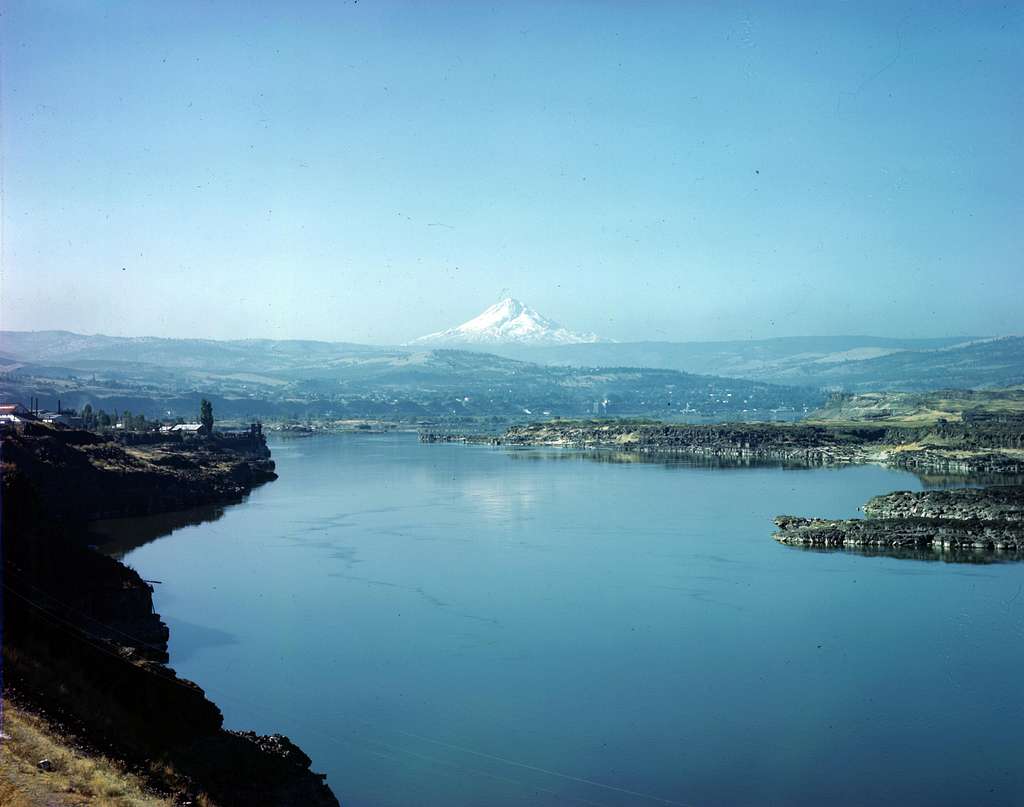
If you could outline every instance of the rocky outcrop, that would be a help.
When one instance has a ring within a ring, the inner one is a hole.
[[[273,461],[262,439],[252,441],[212,437],[188,442],[172,441],[140,445],[124,445],[87,431],[56,429],[29,423],[24,429],[3,434],[4,461],[16,467],[46,501],[50,517],[70,523],[103,518],[149,515],[208,504],[240,501],[256,485],[276,478]]]
[[[783,544],[829,548],[849,548],[959,550],[1005,553],[1016,558],[1024,553],[1024,487],[1010,486],[945,491],[899,492],[876,497],[864,505],[865,519],[832,520],[779,515],[774,521],[779,530],[773,536]]]
[[[774,519],[779,530],[774,536],[780,543],[834,547],[943,548],[1024,551],[1024,533],[1018,524],[1005,522],[957,522],[923,519],[829,520],[788,516],[781,516]]]
[[[284,735],[259,735],[254,732],[223,731],[199,739],[179,755],[180,762],[208,793],[231,793],[231,803],[253,807],[314,807],[339,804],[325,783],[326,775],[310,772],[311,759]]]
[[[862,507],[868,519],[925,519],[941,521],[995,523],[1005,522],[1019,525],[1017,529],[1024,529],[1024,486],[992,486],[984,488],[965,488],[949,490],[936,490],[912,493],[904,491],[873,497]]]
[[[875,462],[916,472],[974,474],[1024,474],[1024,453],[1021,449],[1023,434],[1015,423],[944,423],[917,428],[864,425],[846,426],[794,423],[761,423],[693,424],[616,421],[556,421],[511,427],[502,435],[492,436],[421,433],[423,442],[449,442],[486,443],[503,446],[557,446],[581,449],[604,449],[648,453],[669,453],[734,460],[758,460],[813,467]]]
[[[423,434],[420,439],[426,442],[483,442],[503,446],[556,446],[580,449],[607,449],[645,453],[677,453],[727,459],[797,462],[810,465],[845,464],[863,460],[862,445],[882,430],[866,428],[860,433],[841,433],[820,427],[785,424],[731,424],[697,425],[618,421],[603,423],[552,422],[511,427],[503,435],[492,437]]]
[[[189,785],[183,797],[203,792],[211,805],[323,806],[339,804],[321,775],[309,771],[310,759],[286,738],[223,731],[221,712],[196,684],[180,678],[166,665],[168,630],[153,609],[151,586],[133,570],[91,548],[86,523],[97,516],[149,515],[172,509],[241,499],[258,482],[275,477],[265,444],[213,439],[187,444],[122,446],[89,433],[38,427],[3,434],[3,674],[4,686],[84,727],[92,743],[136,762],[164,759]]]

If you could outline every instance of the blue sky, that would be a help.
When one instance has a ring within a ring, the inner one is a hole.
[[[992,3],[650,3],[621,2],[95,3],[9,0],[1,19],[4,166],[2,327],[167,336],[314,338],[391,344],[464,321],[495,300],[503,287],[566,326],[619,339],[722,339],[845,333],[915,336],[1020,332],[1024,242],[1024,55],[1024,5]]]

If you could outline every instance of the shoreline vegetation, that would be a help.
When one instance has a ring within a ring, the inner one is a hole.
[[[143,787],[179,804],[319,806],[338,805],[322,775],[309,771],[310,759],[285,737],[224,730],[221,712],[195,683],[179,678],[167,664],[168,629],[153,608],[151,584],[114,558],[96,551],[89,525],[99,519],[144,516],[241,501],[255,486],[277,478],[263,435],[240,437],[214,435],[187,441],[151,441],[127,445],[91,432],[31,423],[3,433],[3,680],[5,700],[27,705],[29,714],[44,711],[79,729],[75,732],[115,761],[113,770],[131,770]],[[89,766],[65,748],[61,771],[38,768],[32,782],[23,767],[3,771],[9,797],[33,803],[79,804],[62,775]],[[42,738],[46,734],[60,751],[59,733],[47,732],[45,720],[27,717]],[[41,802],[30,800],[48,782],[65,791]],[[27,725],[14,710],[12,727]],[[76,783],[76,793],[89,784]]]

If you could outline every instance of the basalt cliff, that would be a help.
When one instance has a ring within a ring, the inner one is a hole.
[[[129,445],[91,433],[29,424],[2,434],[3,484],[3,684],[6,691],[79,728],[92,743],[146,770],[163,770],[167,775],[157,783],[184,805],[200,798],[223,807],[247,805],[338,805],[323,776],[309,771],[310,759],[287,738],[224,730],[221,712],[196,684],[178,677],[167,664],[168,629],[153,610],[152,587],[130,568],[90,547],[89,522],[95,519],[148,515],[201,505],[239,501],[257,484],[277,478],[263,436],[213,437],[185,442],[146,438]]]
[[[897,427],[864,425],[846,426],[794,423],[745,423],[697,424],[616,421],[554,421],[512,427],[499,436],[462,435],[421,433],[424,442],[482,442],[504,446],[558,446],[579,449],[609,449],[636,453],[675,454],[746,462],[760,461],[807,466],[823,466],[873,462],[918,472],[978,474],[1024,474],[1024,424],[992,422],[942,423],[919,427]]]

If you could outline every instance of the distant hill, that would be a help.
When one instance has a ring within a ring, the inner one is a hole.
[[[752,419],[793,416],[821,405],[825,390],[856,392],[893,390],[914,391],[948,388],[996,388],[1024,384],[1024,338],[900,340],[871,337],[813,337],[742,342],[694,343],[593,343],[538,347],[495,345],[491,352],[290,340],[218,340],[109,337],[52,332],[0,332],[0,395],[20,399],[38,395],[44,405],[80,406],[89,401],[155,414],[190,412],[203,394],[219,401],[219,410],[264,416],[333,413],[348,416],[409,415],[532,416],[625,415],[677,419]]]
[[[655,416],[671,419],[792,417],[821,405],[824,396],[813,390],[679,372],[660,368],[546,366],[481,352],[377,347],[326,342],[177,340],[76,335],[67,332],[11,333],[0,333],[1,394],[18,399],[39,397],[43,406],[82,407],[85,403],[154,415],[192,413],[200,396],[212,398],[220,414],[271,416],[410,416],[535,417],[598,414],[604,416]]]
[[[1004,337],[933,349],[901,351],[870,359],[834,363],[821,367],[811,365],[760,377],[780,383],[812,384],[821,387],[831,387],[848,391],[886,390],[901,391],[923,391],[946,388],[980,389],[1008,387],[1024,383],[1024,337]]]
[[[212,371],[248,370],[269,371],[380,352],[381,348],[359,344],[302,340],[272,340],[262,339],[240,340],[180,339],[149,337],[116,337],[101,335],[83,335],[65,331],[46,331],[28,332],[0,331],[0,354],[21,361],[44,363],[76,364],[83,361],[156,364],[169,368],[201,368]]]
[[[966,337],[914,340],[864,336],[839,336],[835,337],[799,337],[749,341],[669,343],[657,342],[585,344],[548,347],[493,346],[491,352],[539,363],[578,366],[627,365],[653,367],[786,384],[848,390],[922,390],[949,387],[1004,387],[1024,382],[1024,337],[981,339]]]

